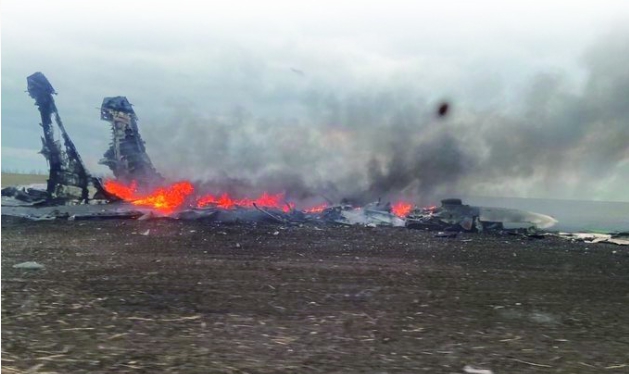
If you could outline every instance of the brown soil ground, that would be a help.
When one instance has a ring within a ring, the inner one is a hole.
[[[224,373],[337,372],[463,373],[465,365],[492,370],[496,373],[629,373],[629,249],[610,245],[574,243],[555,238],[533,240],[512,236],[462,235],[454,239],[437,238],[430,232],[401,229],[315,226],[287,227],[268,225],[223,225],[185,221],[64,221],[32,222],[2,217],[2,373],[26,372],[90,373],[131,372]],[[45,265],[43,270],[14,269],[13,264],[33,260]]]

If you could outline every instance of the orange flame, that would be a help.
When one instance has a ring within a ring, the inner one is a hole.
[[[165,187],[158,188],[148,193],[138,193],[137,183],[133,180],[129,185],[113,180],[108,180],[103,184],[106,191],[136,206],[150,207],[167,214],[171,213],[184,205],[194,191],[193,185],[187,181],[178,182]],[[265,192],[256,199],[245,198],[236,200],[226,193],[219,196],[210,194],[204,195],[198,198],[195,203],[196,207],[212,206],[223,209],[233,209],[237,207],[251,208],[255,206],[262,208],[273,208],[288,212],[295,208],[294,203],[284,203],[284,194],[270,194]],[[401,201],[392,205],[392,213],[400,217],[406,217],[412,209],[413,204]],[[329,205],[324,203],[304,210],[304,212],[314,214],[323,212]]]
[[[405,217],[411,212],[412,208],[413,207],[411,203],[401,201],[392,205],[392,213],[399,217]]]
[[[106,191],[125,200],[136,206],[144,206],[153,208],[164,213],[170,213],[179,208],[194,191],[194,188],[190,182],[186,181],[178,182],[168,186],[158,188],[147,194],[142,194],[137,191],[137,183],[134,181],[128,185],[115,181],[109,180],[103,185]]]
[[[130,185],[125,185],[121,183],[111,180],[107,180],[104,184],[104,189],[108,192],[124,200],[133,200],[137,193],[137,185],[136,181],[132,181]]]
[[[254,205],[263,208],[271,208],[280,209],[285,212],[290,211],[295,205],[291,203],[285,205],[283,202],[284,195],[282,193],[273,195],[265,192],[262,195],[255,199],[244,198],[242,199],[234,199],[224,192],[220,197],[210,194],[200,197],[197,201],[197,207],[204,207],[209,205],[213,205],[219,208],[226,209],[233,209],[237,207],[245,207],[250,208],[254,206]]]
[[[163,188],[159,188],[150,194],[132,202],[132,204],[142,206],[151,206],[166,213],[172,212],[183,204],[188,196],[193,193],[194,189],[190,182],[185,181],[183,182],[179,182]]]

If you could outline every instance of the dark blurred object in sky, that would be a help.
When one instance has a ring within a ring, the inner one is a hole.
[[[448,114],[450,105],[449,103],[444,101],[445,102],[440,103],[438,109],[438,116],[440,117],[444,117]]]

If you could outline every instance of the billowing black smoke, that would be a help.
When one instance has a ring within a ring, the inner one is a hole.
[[[362,202],[378,199],[405,198],[427,200],[450,194],[503,195],[592,199],[613,197],[619,200],[629,200],[629,195],[621,196],[625,184],[629,184],[629,72],[626,61],[629,56],[629,33],[616,30],[614,37],[601,40],[584,55],[586,82],[582,89],[574,90],[563,76],[555,74],[540,74],[531,83],[528,91],[518,108],[479,110],[458,105],[455,97],[448,111],[441,117],[442,107],[407,88],[376,87],[369,91],[330,92],[321,86],[296,93],[289,114],[259,117],[241,108],[226,116],[179,111],[168,127],[179,129],[174,138],[166,139],[151,135],[149,153],[153,147],[168,149],[165,158],[152,151],[157,167],[173,178],[188,178],[205,182],[205,188],[220,192],[250,194],[262,191],[285,192],[288,198],[302,200],[326,198],[335,201],[346,198]]]

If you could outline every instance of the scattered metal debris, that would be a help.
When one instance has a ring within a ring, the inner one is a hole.
[[[390,204],[383,204],[380,201],[368,204],[363,207],[355,207],[351,204],[343,203],[327,208],[320,213],[314,215],[320,215],[321,220],[347,225],[362,225],[368,227],[383,226],[400,227],[404,227],[405,222],[403,218],[397,216],[391,213]]]
[[[505,231],[509,225],[513,229],[532,228],[529,233],[534,236],[537,229],[544,229],[552,226],[557,222],[554,218],[542,214],[523,211],[515,209],[471,206],[463,204],[461,199],[443,199],[441,207],[418,208],[412,211],[406,218],[406,228],[452,231],[470,231],[481,232],[486,230],[495,231]]]
[[[602,234],[598,233],[564,233],[562,232],[557,235],[562,238],[574,241],[578,241],[582,242],[595,244],[598,243],[605,243],[618,245],[622,246],[629,245],[629,233]]]
[[[43,204],[48,201],[49,195],[46,189],[46,185],[36,185],[10,186],[1,189],[2,201],[2,206],[25,206]]]

